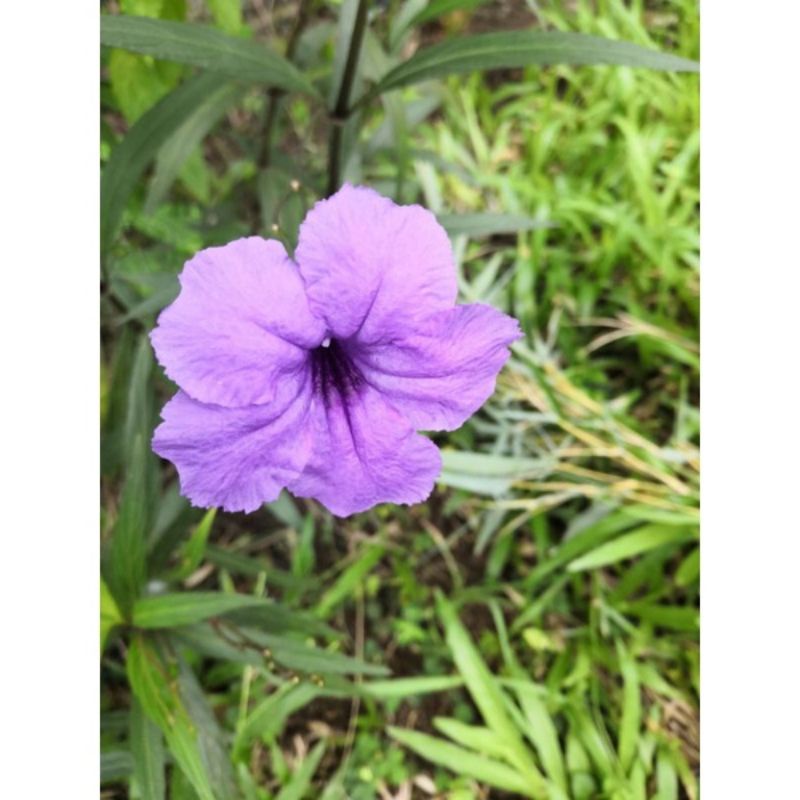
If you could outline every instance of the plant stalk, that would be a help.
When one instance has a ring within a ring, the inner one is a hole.
[[[337,191],[340,185],[342,166],[341,162],[342,138],[343,127],[350,114],[350,97],[357,70],[360,53],[365,33],[370,0],[359,0],[347,57],[335,105],[330,115],[331,128],[329,137],[328,160],[328,174],[327,197]]]

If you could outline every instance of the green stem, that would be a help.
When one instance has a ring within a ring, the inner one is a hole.
[[[335,105],[330,115],[331,129],[329,139],[327,196],[333,194],[339,187],[341,180],[342,132],[343,126],[350,114],[349,103],[365,32],[369,7],[369,0],[359,0],[358,6],[349,45],[349,49]]]

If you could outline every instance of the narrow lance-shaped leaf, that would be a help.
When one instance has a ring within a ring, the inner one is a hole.
[[[555,725],[543,699],[538,694],[533,683],[526,683],[516,687],[518,698],[527,724],[524,731],[535,747],[548,776],[564,794],[568,794],[568,784],[564,760]]]
[[[473,237],[489,236],[499,234],[514,234],[554,226],[552,222],[523,215],[491,213],[475,213],[473,214],[453,214],[439,215],[438,219],[440,223],[451,236],[462,235]]]
[[[298,711],[323,693],[323,689],[315,684],[307,683],[294,684],[286,683],[259,702],[239,725],[233,745],[233,754],[242,755],[251,741],[258,737],[268,740],[276,735],[282,728],[289,716]]]
[[[460,676],[427,676],[393,679],[382,681],[374,681],[364,684],[364,688],[370,695],[383,700],[409,697],[436,692],[449,691],[462,686],[464,682]]]
[[[127,618],[146,578],[146,521],[147,517],[146,456],[144,439],[138,435],[134,444],[132,461],[123,491],[119,514],[112,536],[107,555],[105,577],[120,611]]]
[[[115,47],[165,60],[208,69],[237,80],[260,83],[273,87],[313,95],[318,94],[306,77],[286,59],[257,42],[229,35],[215,28],[198,24],[132,16],[104,15],[101,19],[101,44]]]
[[[529,31],[510,31],[452,38],[422,50],[389,72],[361,102],[366,102],[384,91],[451,74],[536,65],[570,64],[575,65],[618,65],[668,71],[698,72],[699,65],[691,60],[639,46],[634,43],[569,32]]]
[[[101,653],[103,651],[111,629],[122,622],[123,618],[105,581],[101,579],[100,586],[100,606],[101,628]]]
[[[167,665],[153,645],[142,637],[137,636],[132,641],[128,650],[126,666],[131,689],[147,715],[163,732],[169,749],[178,765],[191,783],[200,800],[216,800],[210,784],[206,768],[197,742],[197,731],[179,695],[176,677],[169,673]]]
[[[617,642],[617,649],[620,667],[623,679],[623,700],[618,742],[618,754],[623,770],[627,773],[630,769],[636,754],[636,750],[641,734],[640,729],[642,712],[639,681],[635,660],[621,642]]]
[[[217,511],[216,507],[207,511],[192,531],[188,539],[180,547],[178,552],[179,558],[179,564],[169,574],[169,579],[173,581],[183,580],[199,567],[204,557],[207,543]]]
[[[694,534],[690,528],[683,528],[654,524],[642,526],[633,532],[622,536],[600,546],[569,564],[568,571],[574,572],[606,566],[641,554],[668,544],[690,540]]]
[[[206,98],[163,146],[157,155],[155,168],[145,207],[146,213],[152,213],[163,200],[184,164],[194,151],[225,113],[243,95],[243,87],[231,84],[222,86]]]
[[[209,592],[193,592],[189,593],[171,593],[146,597],[139,600],[133,608],[133,622],[135,626],[147,629],[156,629],[189,625],[239,609],[257,607],[268,608],[272,605],[270,600],[250,595],[232,594]]]
[[[139,701],[133,698],[130,715],[130,746],[133,759],[133,772],[142,800],[163,800],[166,792],[165,775],[165,757],[162,733],[156,724],[146,716]]]
[[[101,249],[104,253],[111,244],[120,224],[128,200],[142,174],[162,146],[208,96],[222,86],[225,78],[209,72],[188,80],[145,113],[131,128],[123,140],[114,148],[102,174],[101,185]]]
[[[215,798],[236,798],[238,794],[231,760],[229,756],[227,738],[221,727],[205,692],[194,673],[183,658],[179,658],[179,671],[178,684],[181,700],[196,731],[197,743]]]
[[[358,559],[347,568],[337,580],[325,593],[317,605],[317,615],[323,619],[327,619],[339,605],[352,595],[355,588],[360,585],[367,575],[373,569],[383,556],[385,549],[382,545],[372,545],[365,549]]]
[[[545,781],[535,764],[529,750],[525,747],[519,731],[508,715],[502,690],[485,663],[460,620],[454,608],[443,595],[437,597],[439,614],[446,634],[446,640],[458,668],[472,697],[488,726],[504,743],[508,750],[508,758],[526,779],[529,783],[532,797],[546,797]]]
[[[101,752],[100,765],[100,783],[102,784],[118,782],[125,779],[130,775],[132,768],[132,761],[131,754],[126,750],[114,749]]]
[[[283,788],[277,796],[276,800],[300,800],[308,795],[308,791],[313,777],[325,752],[326,744],[324,740],[319,742],[303,760],[296,770],[291,779]]]
[[[470,10],[487,2],[487,0],[433,0],[411,20],[411,25],[420,25],[450,13],[466,10]]]
[[[387,731],[389,735],[427,760],[445,767],[461,775],[469,776],[490,786],[525,797],[536,798],[543,795],[533,791],[533,787],[522,774],[515,769],[501,762],[420,732],[390,726]]]

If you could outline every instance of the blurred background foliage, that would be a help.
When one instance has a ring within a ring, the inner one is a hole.
[[[696,798],[698,794],[698,367],[698,79],[696,75],[618,66],[512,66],[416,81],[375,95],[332,126],[359,9],[370,6],[350,99],[356,101],[416,52],[489,32],[570,31],[622,40],[692,59],[698,57],[698,9],[690,0],[324,2],[251,0],[121,0],[102,4],[104,24],[127,17],[202,24],[203,48],[176,53],[143,29],[103,28],[101,75],[103,191],[102,356],[102,795],[107,798],[252,800],[318,798]],[[420,202],[437,214],[452,236],[463,302],[486,301],[518,317],[526,331],[486,408],[459,431],[435,437],[446,458],[441,480],[429,502],[411,508],[384,506],[344,521],[287,495],[249,516],[194,509],[179,495],[175,472],[148,449],[158,410],[174,389],[156,366],[146,334],[177,291],[177,272],[195,250],[254,233],[281,238],[291,249],[306,209],[330,187],[333,146],[340,179],[367,184],[401,202]]]

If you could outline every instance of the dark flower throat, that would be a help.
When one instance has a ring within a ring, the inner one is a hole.
[[[322,396],[324,404],[328,407],[337,394],[343,400],[348,396],[358,391],[364,382],[364,378],[349,356],[344,346],[335,339],[331,339],[328,346],[321,346],[311,351],[311,366],[314,390],[318,395]]]

